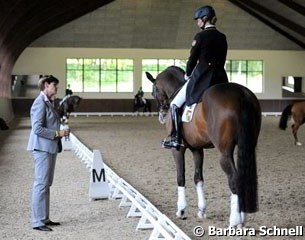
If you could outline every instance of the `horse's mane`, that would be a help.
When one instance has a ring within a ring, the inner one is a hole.
[[[73,95],[64,100],[61,104],[59,103],[60,101],[58,98],[56,101],[56,106],[60,116],[61,116],[65,113],[63,112],[69,112],[69,113],[73,111],[79,104],[82,99],[82,98],[76,95]]]
[[[157,79],[165,79],[169,82],[173,83],[175,85],[183,85],[185,82],[184,76],[185,72],[182,68],[175,66],[169,66],[157,76]]]
[[[171,71],[178,72],[178,73],[183,75],[184,77],[185,71],[183,69],[177,66],[169,66],[166,70],[166,71],[170,71],[171,73]]]

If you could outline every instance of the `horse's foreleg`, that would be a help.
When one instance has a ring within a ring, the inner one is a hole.
[[[187,211],[186,213],[187,207],[186,193],[185,186],[185,159],[184,157],[185,149],[181,147],[180,151],[173,150],[173,155],[175,160],[176,166],[177,176],[178,192],[177,209],[176,216],[180,218],[181,219],[186,219],[187,217]]]
[[[201,181],[196,184],[196,188],[198,199],[198,212],[197,214],[198,218],[203,219],[201,218],[206,218],[206,211],[207,207],[205,198],[204,189],[203,181]]]
[[[192,151],[194,159],[195,166],[194,183],[195,183],[198,200],[198,211],[197,216],[201,219],[204,217],[206,217],[206,207],[207,209],[204,191],[204,187],[203,170],[203,158],[204,156],[203,149],[199,149],[201,150]]]
[[[187,202],[186,197],[185,186],[178,186],[178,194],[177,209],[176,216],[180,218],[181,219],[186,219],[187,217]]]

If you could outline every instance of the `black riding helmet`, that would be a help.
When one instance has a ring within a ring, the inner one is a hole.
[[[196,10],[194,17],[194,20],[198,20],[196,19],[206,17],[206,19],[207,21],[212,19],[212,18],[216,16],[214,9],[210,6],[203,6]]]

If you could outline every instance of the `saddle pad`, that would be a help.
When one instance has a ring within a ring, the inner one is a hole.
[[[195,103],[190,106],[186,106],[184,109],[182,116],[182,121],[185,122],[190,122],[192,119],[195,107],[196,107],[197,103]]]

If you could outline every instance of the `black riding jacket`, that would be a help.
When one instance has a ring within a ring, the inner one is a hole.
[[[72,90],[68,89],[66,89],[66,93],[65,91],[66,95],[72,95],[73,94]]]
[[[222,33],[217,30],[216,27],[209,27],[195,35],[187,64],[186,70],[186,74],[191,77],[188,84],[187,88],[186,97],[186,102],[188,106],[198,102],[203,92],[209,87],[216,84],[228,82],[227,74],[226,73],[224,67],[226,59],[228,46],[227,43],[226,36]]]

